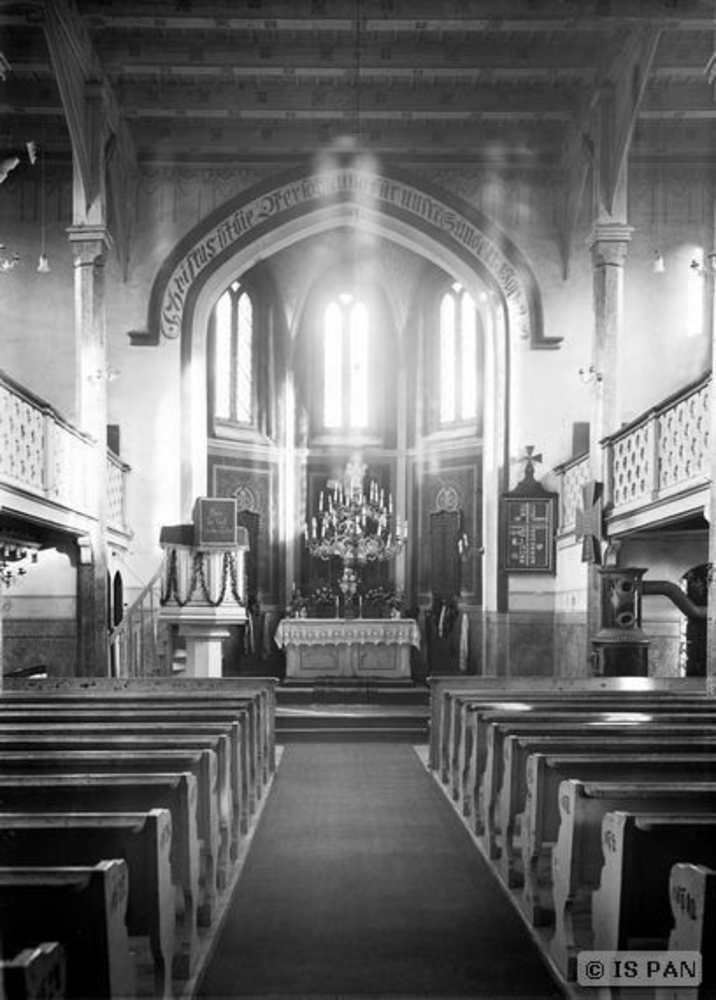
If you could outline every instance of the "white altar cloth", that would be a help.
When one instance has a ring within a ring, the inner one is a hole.
[[[286,676],[291,679],[348,678],[362,677],[367,678],[410,679],[410,647],[420,648],[420,633],[417,623],[411,619],[286,619],[280,621],[274,637],[275,643],[286,651]]]

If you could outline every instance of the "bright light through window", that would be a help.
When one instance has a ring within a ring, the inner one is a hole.
[[[220,299],[217,305],[216,312],[215,359],[214,385],[215,389],[215,414],[218,418],[225,419],[230,418],[231,384],[231,343],[232,339],[231,324],[232,307],[230,294],[226,292]]]
[[[253,353],[254,321],[251,297],[243,290],[238,282],[233,282],[217,303],[214,316],[214,365],[213,376],[214,398],[214,416],[218,419],[246,424],[251,423],[254,411],[254,372]]]
[[[440,419],[443,424],[455,421],[456,405],[455,379],[456,373],[456,362],[455,339],[456,335],[455,310],[455,301],[452,295],[445,295],[441,303],[440,318]]]
[[[459,283],[455,283],[443,297],[440,304],[439,323],[439,422],[444,425],[460,421],[475,420],[478,410],[478,339],[477,314],[475,302]]]
[[[465,293],[462,298],[461,321],[461,340],[462,354],[460,366],[461,382],[461,417],[465,420],[474,419],[477,414],[477,384],[476,380],[477,366],[477,343],[476,312],[475,303],[469,294]]]
[[[350,293],[342,293],[327,306],[324,317],[324,427],[331,429],[346,427],[364,430],[369,424],[369,317],[367,307]]]
[[[326,308],[324,338],[324,425],[329,428],[339,428],[342,423],[342,312],[337,303],[332,303]]]
[[[252,357],[253,313],[250,297],[245,293],[240,296],[238,303],[236,376],[236,417],[239,422],[250,422],[252,413],[253,375]]]
[[[350,347],[351,369],[350,385],[351,393],[351,402],[350,425],[355,428],[365,428],[368,423],[368,322],[367,311],[363,303],[357,303],[350,312]]]

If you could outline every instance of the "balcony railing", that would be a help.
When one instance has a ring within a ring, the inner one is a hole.
[[[35,396],[4,373],[0,372],[0,484],[34,500],[47,503],[82,516],[91,516],[96,508],[96,479],[89,472],[95,451],[91,438],[70,424],[43,400]],[[126,532],[126,480],[129,467],[109,451],[107,457],[108,522],[111,528]]]
[[[671,397],[605,440],[609,477],[608,495],[615,512],[663,500],[706,483],[708,478],[709,408],[710,375]]]
[[[610,520],[652,509],[697,493],[707,486],[709,479],[709,405],[711,376],[707,375],[664,401],[604,440],[602,444],[605,451],[605,502],[608,507]],[[574,530],[578,511],[582,505],[581,487],[588,481],[590,473],[589,457],[584,455],[558,466],[560,502],[560,531],[567,533]]]

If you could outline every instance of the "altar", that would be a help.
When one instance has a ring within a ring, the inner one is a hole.
[[[411,619],[332,619],[286,618],[280,622],[274,637],[276,644],[286,652],[286,678],[312,680],[324,678],[343,679],[367,678],[397,680],[409,680],[411,676],[410,665],[410,648],[420,648],[420,633],[417,623]]]

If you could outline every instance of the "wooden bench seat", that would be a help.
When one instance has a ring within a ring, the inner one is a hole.
[[[3,947],[12,954],[43,940],[56,940],[63,946],[67,961],[67,991],[69,996],[89,1000],[124,1000],[135,995],[134,963],[130,951],[125,919],[128,897],[128,876],[126,862],[112,858],[92,866],[0,868],[0,911],[2,915]]]
[[[198,707],[190,702],[174,701],[170,704],[147,698],[140,702],[126,697],[113,697],[107,700],[95,695],[88,705],[78,698],[69,696],[56,699],[44,696],[33,696],[24,702],[17,697],[10,703],[0,698],[0,724],[19,723],[31,718],[38,722],[71,719],[90,721],[111,718],[118,722],[125,720],[136,723],[198,724],[231,725],[240,726],[242,773],[242,798],[249,816],[255,812],[264,787],[259,738],[260,732],[256,702],[244,700],[222,703],[217,707],[205,704]]]
[[[454,696],[472,696],[476,699],[511,700],[527,700],[545,695],[556,699],[574,693],[597,692],[604,691],[609,694],[638,692],[643,695],[656,698],[675,694],[681,697],[692,697],[697,700],[706,697],[705,683],[702,679],[625,677],[593,678],[514,677],[478,675],[432,675],[427,680],[430,691],[430,732],[429,765],[432,770],[440,772],[443,744],[450,726],[450,699]]]
[[[7,751],[30,754],[40,751],[149,751],[209,751],[215,755],[217,764],[215,807],[217,811],[220,834],[217,875],[218,887],[223,890],[227,880],[230,857],[237,855],[240,830],[235,796],[239,792],[233,787],[234,770],[231,759],[231,749],[228,736],[222,733],[215,736],[179,733],[166,735],[155,733],[152,728],[142,732],[128,733],[109,724],[100,730],[88,732],[69,722],[62,730],[39,732],[9,733],[0,729],[0,756]]]
[[[6,1000],[64,1000],[66,993],[66,966],[64,950],[58,942],[43,942],[35,946],[25,948],[10,959],[0,959],[0,995]]]
[[[524,877],[522,900],[525,911],[535,925],[551,918],[551,858],[560,833],[561,815],[559,796],[562,783],[567,777],[587,781],[638,782],[642,783],[672,781],[716,781],[716,754],[643,754],[638,752],[629,754],[555,755],[536,753],[529,756],[527,762],[527,791],[525,809],[521,815],[519,841]],[[596,844],[597,858],[600,859],[600,840],[597,836]]]
[[[202,916],[199,895],[200,850],[196,827],[196,779],[191,773],[159,774],[55,774],[49,775],[28,775],[0,776],[0,803],[4,812],[124,812],[147,811],[156,808],[167,809],[171,815],[172,831],[169,855],[172,882],[174,886],[176,922],[173,973],[176,978],[187,979],[196,966],[199,942],[197,928]]]
[[[256,720],[255,737],[260,759],[260,782],[265,785],[275,769],[275,688],[278,682],[276,678],[183,678],[172,676],[168,677],[117,678],[98,677],[80,678],[6,679],[3,691],[3,702],[8,704],[33,698],[49,698],[55,701],[60,697],[86,704],[91,699],[112,697],[117,704],[126,699],[128,704],[135,704],[141,699],[143,703],[178,707],[185,701],[189,708],[208,707],[212,702],[229,707],[233,700],[240,706],[241,699],[251,707]]]
[[[17,705],[10,707],[0,698],[0,732],[27,724],[33,727],[49,725],[59,727],[65,722],[100,725],[105,722],[122,723],[122,730],[135,731],[134,727],[140,730],[167,733],[182,730],[190,734],[195,731],[214,733],[225,732],[231,740],[232,750],[241,779],[241,832],[247,832],[261,794],[260,781],[257,789],[257,776],[260,772],[257,744],[254,738],[249,706],[217,709],[207,707],[202,709],[180,706],[170,708],[147,705],[129,706],[122,704],[106,704],[95,698],[89,706],[81,703],[61,704],[48,703]]]
[[[126,718],[118,717],[116,711],[108,709],[81,714],[73,710],[65,716],[57,712],[44,712],[39,717],[31,710],[23,714],[23,720],[6,721],[0,710],[0,739],[20,737],[28,739],[43,735],[66,734],[83,734],[101,737],[112,731],[132,740],[133,746],[135,738],[151,736],[157,741],[161,739],[165,748],[190,746],[182,738],[207,737],[206,748],[215,750],[219,759],[228,748],[228,768],[234,816],[232,835],[236,840],[249,829],[251,816],[248,809],[245,732],[239,721],[213,722],[167,721],[151,715],[143,716],[139,722],[133,713],[128,713]],[[216,738],[224,736],[228,741],[228,747],[224,748]],[[236,855],[238,844],[232,841],[232,861]]]
[[[194,774],[196,781],[197,829],[200,847],[200,922],[208,925],[212,921],[220,885],[220,872],[228,863],[228,844],[222,845],[219,812],[221,797],[216,756],[211,750],[97,750],[72,750],[0,751],[0,775],[23,774],[81,774],[86,771],[111,773],[120,772],[147,774],[154,772],[188,772]]]
[[[657,1000],[704,1000],[716,993],[716,870],[707,866],[680,861],[672,867],[669,880],[669,893],[673,924],[668,942],[668,949],[674,951],[696,951],[702,954],[702,982],[700,988],[675,990],[661,987],[657,992]]]
[[[672,696],[646,699],[640,692],[626,692],[615,697],[602,691],[589,694],[571,694],[558,699],[543,694],[538,697],[499,704],[468,699],[458,699],[463,720],[457,744],[450,747],[447,782],[453,799],[461,802],[466,815],[470,815],[472,805],[468,791],[484,772],[489,752],[488,740],[489,723],[499,717],[495,713],[501,713],[501,719],[534,724],[546,715],[555,715],[558,720],[566,721],[592,713],[618,713],[631,712],[641,716],[652,715],[662,717],[675,715],[711,717],[714,713],[714,703],[703,699],[679,699]]]
[[[636,752],[654,754],[716,754],[716,734],[694,740],[690,733],[679,735],[673,732],[651,733],[638,730],[634,732],[607,733],[584,736],[563,736],[556,734],[529,736],[510,734],[505,737],[503,752],[503,776],[496,802],[485,802],[485,840],[488,853],[496,859],[499,871],[508,886],[515,887],[522,885],[521,855],[516,840],[518,829],[518,818],[526,809],[527,779],[527,758],[534,753],[575,755],[592,754],[613,754],[617,756]],[[492,827],[490,822],[492,810],[498,815]],[[494,849],[490,841],[491,831],[495,839]]]
[[[602,693],[609,697],[619,696],[627,700],[633,696],[648,698],[653,702],[676,697],[700,702],[707,698],[704,680],[690,679],[625,677],[601,678],[550,678],[451,676],[452,677],[429,677],[431,711],[429,765],[446,780],[444,772],[448,741],[452,729],[454,735],[456,722],[453,718],[453,698],[480,700],[516,701],[529,702],[547,699],[564,700],[573,695],[594,697]]]
[[[668,692],[646,697],[639,691],[628,691],[615,694],[608,691],[595,690],[580,692],[575,691],[557,696],[546,692],[531,694],[520,692],[499,701],[465,695],[448,696],[450,711],[450,724],[446,756],[447,782],[454,798],[458,798],[460,782],[473,752],[476,724],[480,716],[489,711],[516,712],[527,718],[536,713],[548,711],[563,714],[573,714],[583,711],[637,711],[664,712],[711,712],[714,706],[703,698],[679,697]]]
[[[598,950],[667,949],[672,917],[668,889],[670,873],[673,865],[684,860],[712,867],[716,864],[716,814],[689,817],[676,814],[643,814],[618,810],[604,814],[602,822],[602,844],[603,862],[599,886],[593,893],[591,908],[592,917],[593,947]]]
[[[577,713],[570,719],[551,713],[532,713],[528,722],[521,718],[515,721],[503,713],[489,713],[480,719],[481,741],[485,747],[484,760],[481,773],[470,774],[466,794],[472,797],[472,821],[477,832],[484,832],[486,802],[494,800],[503,780],[504,754],[504,741],[508,735],[534,736],[549,733],[553,735],[583,737],[588,740],[593,732],[601,736],[634,733],[656,735],[674,734],[683,738],[711,737],[716,735],[716,717],[711,720],[710,716],[661,713],[650,720],[645,713],[584,713]]]
[[[641,812],[691,814],[716,812],[716,782],[684,780],[656,781],[601,781],[570,778],[561,782],[558,795],[560,822],[557,842],[553,852],[551,866],[554,913],[554,932],[549,948],[552,959],[565,978],[573,981],[576,971],[576,955],[591,935],[591,893],[598,885],[602,861],[600,845],[602,820],[607,812],[618,810]]]
[[[155,809],[148,812],[134,813],[0,813],[0,867],[91,865],[108,858],[119,858],[127,862],[128,878],[127,930],[130,937],[147,937],[154,964],[154,995],[161,998],[171,997],[175,922],[176,915],[169,856],[171,843],[171,813],[165,809]]]

